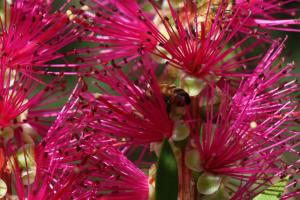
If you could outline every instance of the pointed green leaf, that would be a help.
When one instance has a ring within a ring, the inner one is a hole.
[[[260,194],[256,196],[253,200],[280,200],[283,193],[286,185],[288,182],[289,177],[288,176],[286,177],[270,187],[264,191]]]
[[[160,154],[158,159],[158,163],[156,177],[156,181],[155,194],[156,200],[177,200],[178,192],[178,170],[175,156],[169,143],[168,140],[164,140],[164,141],[161,148]]]

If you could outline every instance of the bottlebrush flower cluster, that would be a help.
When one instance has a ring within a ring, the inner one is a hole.
[[[246,1],[212,0],[203,1],[185,0],[140,1],[130,0],[40,0],[36,1],[20,0],[1,0],[0,8],[0,199],[58,199],[143,200],[164,199],[166,195],[179,200],[230,199],[260,199],[262,194],[277,199],[297,199],[300,195],[300,178],[299,85],[296,79],[298,75],[293,71],[298,65],[293,62],[286,62],[283,53],[288,38],[273,38],[273,31],[300,32],[300,21],[296,18],[299,11],[299,1],[257,0]],[[285,186],[278,191],[269,191],[270,187],[283,182]]]

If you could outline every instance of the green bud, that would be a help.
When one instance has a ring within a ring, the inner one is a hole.
[[[191,150],[187,152],[186,151],[185,161],[185,165],[190,169],[197,172],[201,172],[203,170],[201,166],[201,162],[199,153],[196,149],[192,149],[194,150]]]
[[[0,198],[2,198],[6,195],[7,191],[7,186],[5,182],[3,181],[5,180],[0,179]]]
[[[198,178],[197,185],[197,189],[199,193],[206,195],[210,195],[218,191],[220,187],[221,181],[221,177],[219,176],[214,175],[210,173],[205,172]]]
[[[210,195],[206,195],[202,197],[202,200],[228,200],[230,199],[229,196],[225,190],[224,186],[222,183],[219,189],[216,193]]]
[[[28,168],[35,167],[36,165],[34,155],[34,146],[32,145],[24,145],[24,147],[20,148],[19,152],[17,154],[17,159],[19,164],[21,168]]]
[[[173,141],[182,141],[186,139],[190,134],[190,132],[189,128],[186,124],[182,122],[178,122],[177,124],[176,122],[173,132],[172,137]]]
[[[36,168],[34,167],[32,168],[31,168],[27,170],[23,170],[21,176],[22,176],[22,180],[24,185],[29,185],[33,183],[35,179],[36,173]]]
[[[203,82],[199,79],[195,77],[187,76],[185,76],[181,81],[181,87],[191,96],[196,96],[200,93],[203,88]]]

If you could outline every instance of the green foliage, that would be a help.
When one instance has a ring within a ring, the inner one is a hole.
[[[253,200],[280,200],[283,193],[286,185],[288,182],[289,177],[288,176],[286,177],[270,187],[254,198]]]
[[[175,156],[169,143],[168,140],[165,139],[162,145],[160,153],[158,160],[158,164],[157,168],[156,179],[155,196],[156,200],[177,200],[178,192],[178,170]]]

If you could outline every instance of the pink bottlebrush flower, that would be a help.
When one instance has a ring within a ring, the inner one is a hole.
[[[103,186],[98,188],[103,193],[99,199],[106,200],[115,200],[120,199],[124,200],[129,199],[127,200],[136,199],[147,200],[149,195],[148,177],[141,171],[132,163],[118,151],[112,148],[107,148],[99,154],[99,158],[107,164],[102,166],[105,168],[107,165],[107,172],[105,172],[99,177],[102,178],[102,177],[107,178],[102,182]],[[105,191],[113,191],[109,194],[105,194]],[[112,174],[116,178],[112,179]],[[97,164],[97,161],[94,163]]]
[[[13,128],[19,125],[24,127],[25,129],[28,124],[38,131],[39,134],[44,134],[49,126],[51,119],[57,115],[59,108],[56,106],[52,106],[57,100],[57,99],[65,96],[65,86],[64,82],[57,79],[48,84],[42,82],[38,82],[27,76],[3,65],[0,65],[0,128],[3,129],[8,127]]]
[[[282,62],[276,63],[284,47],[285,39],[283,42],[275,41],[261,61],[257,66],[252,74],[246,79],[242,81],[239,88],[233,97],[233,101],[237,107],[236,108],[236,112],[238,113],[248,107],[245,111],[249,119],[255,120],[259,120],[259,118],[264,118],[268,116],[274,116],[276,112],[277,119],[282,117],[286,111],[293,110],[297,105],[299,103],[291,99],[290,95],[298,91],[299,91],[299,84],[294,80],[286,82],[281,81],[286,77],[293,77],[291,72],[295,67],[294,63],[287,64],[286,66],[282,67]],[[297,111],[289,117],[297,117]]]
[[[42,92],[32,97],[29,96],[37,86],[39,84],[32,82],[34,81],[22,75],[18,78],[14,78],[20,74],[14,74],[13,75],[14,71],[9,69],[2,65],[1,66],[1,74],[0,91],[1,95],[0,104],[0,127],[3,128],[13,124],[17,117],[27,110],[31,107],[38,103],[42,96],[44,92]],[[12,84],[12,86],[9,85]]]
[[[249,27],[257,27],[263,29],[290,31],[300,32],[300,29],[293,25],[300,25],[300,20],[295,18],[296,14],[300,10],[296,5],[300,2],[297,0],[290,0],[286,1],[274,0],[254,0],[250,1],[240,0],[236,0],[235,3],[234,9],[241,10],[241,14],[242,13],[246,15],[250,15],[249,19],[244,25]],[[292,16],[292,18],[286,19],[281,19],[277,17],[281,14]],[[296,6],[292,6],[295,2]]]
[[[84,10],[81,11],[83,18],[87,18],[92,23],[87,27],[92,33],[87,37],[83,39],[87,41],[98,44],[97,47],[90,48],[91,53],[104,63],[107,63],[115,59],[124,59],[125,64],[128,61],[143,55],[146,49],[150,50],[150,51],[154,49],[156,45],[156,41],[152,37],[147,31],[148,30],[146,26],[143,22],[143,18],[139,17],[137,11],[140,7],[136,1],[127,0],[123,1],[117,0],[109,0],[105,1],[99,0],[90,0],[82,2],[83,8]]]
[[[77,124],[73,122],[60,129],[51,129],[58,132],[50,137],[46,137],[41,144],[36,147],[35,156],[35,160],[36,166],[34,179],[22,178],[24,172],[15,160],[16,168],[12,171],[13,175],[12,178],[14,183],[16,194],[20,199],[28,198],[29,199],[48,199],[55,200],[63,198],[84,199],[95,198],[104,200],[123,199],[139,199],[144,200],[148,199],[148,177],[116,149],[108,144],[108,140],[101,137],[101,135],[97,135],[98,139],[88,132],[79,132]],[[32,171],[29,167],[25,169],[28,174]],[[74,137],[74,134],[78,134],[78,138]],[[27,185],[27,181],[32,183]]]
[[[298,104],[291,94],[299,90],[299,85],[293,81],[286,83],[279,82],[285,77],[291,76],[290,70],[294,67],[292,63],[284,67],[275,62],[279,56],[284,46],[284,42],[280,43],[279,41],[275,42],[251,75],[242,81],[235,94],[231,98],[228,85],[224,87],[221,93],[220,105],[216,111],[216,101],[215,92],[213,87],[203,95],[200,104],[206,104],[206,116],[202,123],[200,122],[193,123],[192,118],[190,123],[192,128],[201,127],[201,133],[194,135],[194,141],[201,141],[196,144],[201,164],[203,171],[219,176],[224,177],[224,185],[228,193],[231,193],[231,199],[250,199],[265,189],[272,184],[272,178],[277,177],[284,177],[294,168],[298,165],[299,156],[296,149],[300,144],[299,133],[289,128],[295,124],[294,120],[299,119],[299,115],[297,110]],[[291,154],[296,155],[296,161],[286,161],[281,157],[287,154]]]
[[[285,153],[294,151],[294,148],[300,144],[299,139],[299,133],[289,129],[288,121],[288,117],[293,110],[286,114],[280,119],[274,120],[276,112],[264,119],[260,118],[259,121],[251,121],[247,115],[247,107],[237,115],[236,112],[234,102],[230,101],[228,94],[223,93],[219,110],[215,112],[213,103],[212,94],[208,94],[208,98],[212,98],[207,105],[206,121],[201,124],[201,132],[194,135],[194,141],[199,141],[199,143],[195,142],[199,155],[201,166],[204,172],[212,174],[216,176],[223,177],[225,190],[231,197],[231,199],[251,199],[270,185],[271,185],[271,179],[275,176],[279,177],[286,173],[288,164],[281,158]],[[272,126],[267,122],[272,121]]]
[[[218,6],[216,12],[213,12],[211,0],[203,16],[203,12],[197,10],[199,5],[195,3],[188,4],[185,0],[185,5],[182,9],[183,13],[178,13],[170,2],[168,1],[169,8],[171,13],[170,16],[163,15],[158,9],[157,5],[151,1],[153,6],[161,20],[165,31],[161,31],[144,16],[144,22],[148,27],[150,35],[156,40],[158,44],[152,53],[166,60],[170,65],[180,69],[187,74],[201,79],[209,83],[216,78],[220,76],[227,78],[238,77],[245,75],[240,72],[234,72],[241,67],[239,66],[246,65],[258,57],[252,57],[243,59],[243,56],[252,51],[254,47],[260,43],[260,39],[249,46],[244,45],[255,33],[251,32],[243,38],[236,40],[239,30],[247,20],[246,16],[241,23],[233,23],[237,15],[229,16],[226,11],[227,4],[222,1]],[[243,50],[239,51],[242,46]],[[143,17],[143,13],[139,14]],[[213,21],[211,16],[214,16]]]
[[[57,101],[58,102],[64,99],[68,96],[70,92],[68,88],[66,90],[67,84],[64,80],[56,79],[52,81],[44,88],[44,94],[40,97],[38,102],[29,108],[27,118],[22,121],[26,124],[28,124],[34,128],[40,135],[44,135],[48,130],[48,129],[56,118],[62,107],[62,105],[57,105]]]
[[[37,9],[35,8],[39,7],[39,9],[43,9],[47,10],[48,13],[52,8],[52,5],[55,0],[39,0],[33,1],[21,0],[23,1],[18,1],[18,4],[23,4],[22,6],[22,10],[28,12],[32,11],[30,10],[33,9]],[[4,4],[8,4],[8,0],[4,1]]]
[[[90,124],[94,128],[103,132],[125,140],[129,143],[138,144],[142,144],[161,141],[165,138],[169,138],[172,134],[174,124],[172,120],[170,119],[165,100],[161,92],[152,66],[150,62],[146,60],[137,63],[134,69],[129,75],[124,73],[121,68],[109,67],[101,71],[96,71],[96,79],[106,84],[114,90],[112,94],[102,86],[96,83],[96,85],[103,94],[97,95],[97,97],[90,93],[86,93],[81,95],[87,102],[90,106],[89,108],[92,112],[88,111],[90,119],[95,122]],[[128,78],[132,75],[132,79]]]
[[[115,199],[148,199],[148,177],[132,163],[118,150],[113,146],[118,146],[117,140],[105,137],[102,133],[88,127],[86,119],[82,113],[81,104],[78,97],[78,92],[81,86],[78,84],[68,102],[62,110],[53,125],[49,130],[47,134],[36,148],[36,154],[35,158],[36,164],[36,176],[31,186],[23,186],[18,169],[14,171],[15,176],[16,190],[19,198],[40,199],[60,199],[64,197],[76,199],[84,199],[95,198],[104,200]]]
[[[36,1],[32,2],[21,0],[17,0],[8,8],[6,1],[4,1],[5,16],[0,21],[1,34],[0,35],[0,53],[1,57],[0,62],[8,67],[22,71],[25,75],[30,72],[42,74],[51,72],[61,74],[63,67],[67,67],[71,71],[84,64],[73,64],[71,58],[68,61],[68,57],[79,57],[76,51],[71,51],[62,53],[61,49],[69,45],[73,42],[77,41],[80,37],[84,33],[79,23],[75,24],[74,21],[70,20],[71,16],[67,11],[68,3],[66,3],[54,12],[50,11],[50,7],[45,4]],[[52,60],[62,64],[51,64]],[[69,72],[68,73],[73,74],[78,72]],[[72,7],[68,11],[71,12]]]

